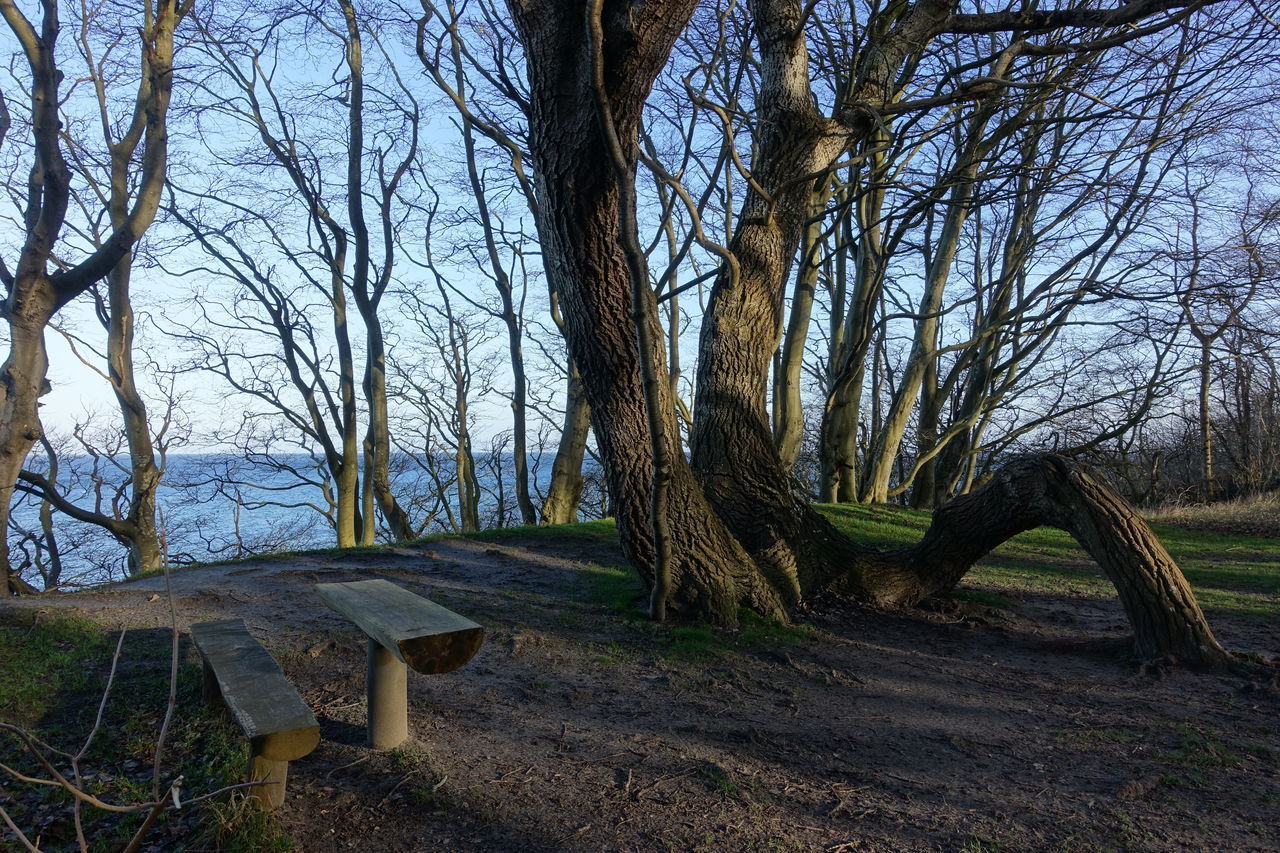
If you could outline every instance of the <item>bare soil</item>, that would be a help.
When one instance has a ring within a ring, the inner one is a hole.
[[[172,579],[179,623],[240,616],[268,647],[321,720],[322,742],[315,752],[291,765],[288,800],[279,817],[302,851],[594,851],[1280,850],[1280,704],[1272,687],[1176,670],[1158,678],[1138,673],[1124,653],[1125,623],[1118,604],[1085,598],[1025,596],[1008,610],[954,602],[926,611],[878,612],[830,599],[805,616],[813,630],[746,640],[720,633],[708,649],[681,651],[680,635],[592,602],[591,564],[617,564],[620,555],[598,547],[538,540],[497,543],[458,539],[373,552],[277,558],[177,572]],[[472,663],[444,676],[410,676],[411,738],[402,749],[376,754],[363,746],[365,642],[356,629],[321,603],[311,585],[378,577],[404,585],[486,625],[488,640]],[[69,609],[109,625],[162,626],[170,622],[162,577],[152,577],[89,593],[35,597],[15,606]],[[1269,657],[1280,655],[1278,627],[1213,621],[1226,643]]]

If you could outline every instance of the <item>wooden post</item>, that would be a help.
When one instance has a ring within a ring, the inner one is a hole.
[[[408,738],[407,669],[430,674],[449,672],[463,665],[475,655],[484,639],[483,627],[431,601],[383,579],[317,584],[315,590],[327,605],[351,619],[369,638],[367,667],[368,745],[375,750],[392,749]]]
[[[368,709],[368,742],[370,747],[376,750],[392,749],[408,738],[407,667],[395,654],[385,648],[376,640],[370,638],[368,642],[368,664],[367,687]]]
[[[263,809],[272,810],[278,808],[283,804],[285,796],[288,770],[288,761],[267,759],[256,749],[251,746],[247,782],[264,782],[268,784],[258,785],[246,789],[248,798],[256,801]]]

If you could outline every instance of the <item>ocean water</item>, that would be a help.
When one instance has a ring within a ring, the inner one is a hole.
[[[171,454],[158,495],[158,520],[170,564],[242,558],[250,555],[334,546],[332,490],[318,459],[301,454],[246,459],[235,454]],[[392,489],[423,535],[455,531],[459,522],[454,466],[450,457],[414,458],[402,453],[392,460]],[[127,550],[101,527],[82,523],[55,512],[51,522],[62,565],[59,586],[71,587],[119,579],[127,574]],[[107,458],[74,457],[61,460],[58,480],[62,491],[77,505],[103,514],[124,516],[128,500],[126,461]],[[521,524],[514,493],[514,456],[503,454],[477,454],[477,476],[481,489],[480,514],[483,528]],[[41,525],[39,499],[26,494],[16,504],[9,536],[14,565],[26,565],[22,576],[38,587],[43,586],[40,567],[49,568],[52,555]],[[604,516],[603,478],[597,465],[588,460],[583,472],[587,480],[581,518]],[[528,463],[535,505],[540,505],[550,472],[552,453],[530,455]],[[388,541],[386,530],[379,530],[378,541]]]

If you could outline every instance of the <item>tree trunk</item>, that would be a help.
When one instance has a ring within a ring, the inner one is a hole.
[[[700,483],[675,446],[671,448],[672,612],[734,623],[738,605],[772,616],[784,616],[784,606],[830,588],[883,604],[907,604],[953,586],[976,559],[1010,536],[1043,523],[1066,528],[1099,560],[1118,587],[1136,631],[1138,652],[1143,658],[1172,657],[1189,664],[1216,665],[1226,661],[1175,566],[1138,517],[1102,483],[1052,456],[1020,460],[982,489],[939,509],[930,530],[918,545],[885,553],[851,542],[795,495],[775,449],[765,404],[766,371],[778,337],[783,285],[805,216],[807,182],[794,179],[827,168],[851,134],[870,134],[872,124],[844,130],[814,114],[802,33],[803,9],[793,0],[754,0],[761,63],[761,138],[757,139],[755,185],[771,195],[750,193],[731,245],[737,260],[721,269],[703,327],[697,401],[691,442]],[[580,366],[612,492],[623,551],[647,581],[653,580],[653,548],[647,503],[653,476],[626,264],[617,242],[618,178],[601,149],[581,7],[567,0],[509,0],[524,42],[530,86],[530,139],[538,177],[539,229],[549,276],[562,302],[571,354]],[[689,0],[652,0],[638,28],[627,4],[612,4],[604,16],[605,81],[614,120],[634,169],[636,129],[648,90],[693,7]],[[938,2],[912,6],[864,61],[855,100],[883,103],[905,57],[923,45],[946,6]],[[661,367],[663,350],[655,344],[650,356]],[[670,400],[659,407],[670,420]]]
[[[394,541],[405,541],[415,538],[415,533],[411,519],[395,497],[390,485],[390,462],[391,448],[389,418],[386,389],[386,353],[381,324],[375,311],[366,319],[368,350],[366,357],[365,394],[369,410],[369,422],[364,445],[365,459],[365,477]],[[366,527],[373,527],[373,516],[366,508]]]
[[[1045,454],[1019,458],[1003,466],[990,481],[971,493],[955,499],[936,510],[930,527],[919,543],[866,560],[864,570],[857,559],[848,567],[846,581],[852,591],[884,604],[909,604],[954,587],[975,561],[1012,536],[1040,525],[1066,530],[1102,568],[1117,589],[1135,635],[1135,652],[1142,661],[1172,660],[1189,666],[1214,667],[1227,663],[1230,657],[1216,641],[1182,573],[1141,516],[1095,473],[1062,457]]]
[[[39,396],[46,385],[48,363],[43,331],[53,313],[51,288],[28,285],[20,290],[28,297],[21,304],[9,304],[10,341],[8,358],[0,368],[0,564],[3,568],[6,594],[27,592],[32,589],[10,569],[8,535],[10,514],[16,485],[28,454],[43,432],[38,413]]]
[[[560,302],[572,358],[579,365],[591,365],[582,378],[609,484],[623,550],[648,583],[653,583],[654,549],[648,504],[653,473],[628,270],[618,242],[619,181],[601,139],[582,5],[564,0],[521,3],[509,3],[524,41],[530,85],[530,134],[539,199],[539,231],[549,278]],[[741,605],[781,618],[782,602],[760,579],[754,565],[710,509],[678,445],[668,385],[659,382],[659,408],[665,418],[672,469],[667,511],[673,535],[669,612],[735,623]],[[660,0],[646,12],[646,28],[636,33],[624,8],[605,8],[604,21],[605,86],[616,128],[633,174],[637,153],[636,137],[644,99],[695,5],[691,0]],[[666,369],[655,305],[651,307],[653,362],[660,374]]]
[[[1214,457],[1213,432],[1211,418],[1211,342],[1207,336],[1199,336],[1201,353],[1198,368],[1198,411],[1199,421],[1201,474],[1203,483],[1202,496],[1205,501],[1213,500],[1216,490],[1214,478]]]
[[[914,404],[919,397],[926,376],[936,358],[937,340],[944,291],[970,206],[979,164],[979,150],[984,147],[980,142],[992,112],[991,107],[984,107],[971,119],[967,136],[957,140],[957,146],[965,146],[960,155],[961,160],[951,178],[954,183],[941,232],[929,258],[925,290],[921,298],[912,348],[882,427],[874,437],[869,455],[867,488],[861,499],[867,502],[886,502],[889,497],[889,481]]]
[[[827,502],[856,502],[859,493],[858,432],[866,362],[871,346],[877,307],[882,297],[885,274],[885,251],[882,220],[889,159],[883,150],[889,139],[887,128],[879,128],[861,145],[867,160],[865,171],[851,170],[846,193],[853,196],[841,222],[844,247],[856,252],[852,293],[849,292],[847,250],[836,256],[836,286],[832,301],[831,344],[829,349],[827,394],[819,434],[819,449],[822,467],[821,498]],[[855,243],[853,218],[856,213],[857,235]]]
[[[573,523],[576,519],[584,483],[582,471],[590,425],[590,411],[576,366],[570,363],[564,420],[560,440],[552,466],[549,486],[542,508],[541,524],[548,525]]]
[[[133,253],[127,253],[108,276],[107,330],[108,334],[107,355],[109,379],[120,410],[130,458],[130,503],[127,517],[133,533],[128,540],[129,555],[128,568],[130,575],[161,568],[164,558],[156,523],[156,495],[162,476],[156,461],[155,449],[145,403],[137,389],[133,358],[135,323],[130,294]],[[126,217],[125,198],[112,199],[112,217],[117,228]],[[120,164],[119,182],[113,179],[113,193],[124,184],[124,164]]]
[[[820,269],[819,258],[822,227],[821,215],[830,196],[830,182],[825,180],[814,190],[809,209],[810,223],[805,227],[801,251],[801,269],[796,279],[788,322],[775,381],[776,410],[775,439],[783,466],[788,470],[792,469],[799,456],[804,432],[804,422],[801,397],[801,374],[817,282]]]
[[[0,570],[7,590],[31,589],[9,569],[8,523],[16,484],[29,450],[42,435],[37,401],[47,388],[47,359],[43,331],[57,310],[109,274],[154,219],[164,183],[167,164],[167,114],[172,88],[173,31],[185,10],[166,1],[158,4],[141,30],[141,78],[130,132],[143,139],[144,147],[133,209],[92,254],[74,266],[65,265],[51,276],[47,271],[61,232],[70,198],[71,175],[61,149],[65,130],[59,112],[64,99],[58,90],[65,74],[57,66],[56,43],[59,34],[58,3],[43,3],[39,32],[13,2],[0,5],[0,14],[22,48],[30,71],[30,128],[35,151],[24,212],[25,239],[16,264],[4,266],[8,294],[2,312],[10,330],[9,355],[0,370]]]

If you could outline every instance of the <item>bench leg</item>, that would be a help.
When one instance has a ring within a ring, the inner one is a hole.
[[[207,705],[220,706],[224,704],[219,683],[212,666],[205,660],[203,666],[202,696]]]
[[[288,771],[288,762],[270,760],[258,754],[251,749],[247,781],[269,783],[246,789],[248,798],[256,801],[263,809],[272,810],[281,806],[284,800]]]
[[[387,750],[400,745],[408,736],[407,691],[407,666],[376,641],[370,638],[368,646],[368,676],[367,687],[368,709],[368,743],[374,750]]]

